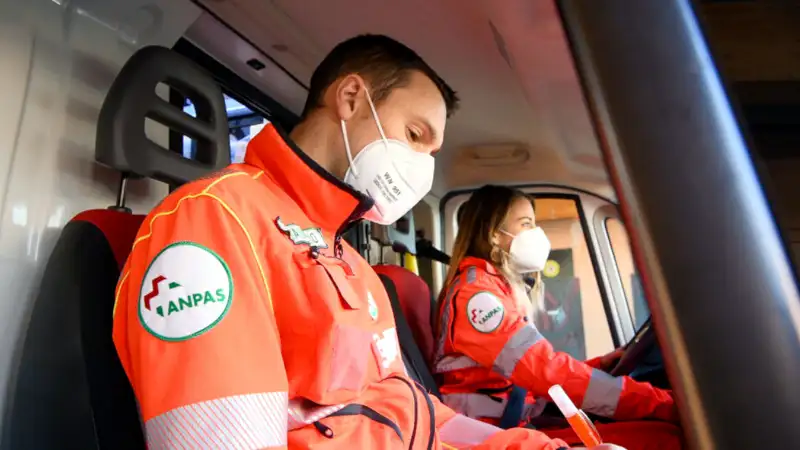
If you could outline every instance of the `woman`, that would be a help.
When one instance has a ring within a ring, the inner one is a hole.
[[[614,378],[602,371],[619,355],[619,351],[584,363],[564,353],[556,352],[535,326],[536,311],[542,306],[543,285],[539,276],[528,294],[525,279],[542,270],[550,252],[550,244],[542,229],[536,226],[532,201],[522,192],[508,187],[485,186],[474,193],[459,211],[459,227],[445,288],[439,300],[438,328],[434,372],[439,380],[444,402],[458,412],[504,427],[517,426],[540,414],[546,403],[548,389],[555,384],[561,385],[574,402],[585,411],[620,421],[655,419],[663,422],[637,422],[600,425],[599,429],[604,438],[630,449],[659,448],[680,448],[680,430],[669,422],[678,422],[677,413],[671,393],[625,377]],[[577,444],[575,436],[567,429],[562,432],[547,430],[548,435],[565,438],[570,443]]]

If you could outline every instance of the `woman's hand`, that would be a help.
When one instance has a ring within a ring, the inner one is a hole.
[[[603,356],[595,358],[585,361],[586,364],[592,367],[603,371],[608,372],[615,367],[619,360],[625,352],[625,348],[619,348]]]
[[[625,348],[618,348],[612,352],[600,358],[601,365],[600,369],[607,372],[615,367],[625,352]]]

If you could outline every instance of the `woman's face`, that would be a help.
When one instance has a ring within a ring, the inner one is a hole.
[[[509,253],[512,239],[523,230],[536,228],[534,210],[531,201],[525,198],[517,198],[511,205],[504,221],[499,228],[505,232],[500,231],[496,232],[494,238],[500,248]]]

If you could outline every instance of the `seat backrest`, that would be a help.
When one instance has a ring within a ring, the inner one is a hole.
[[[3,448],[97,448],[97,442],[106,442],[109,434],[115,435],[120,449],[143,449],[144,444],[134,397],[110,339],[114,291],[119,274],[143,217],[113,210],[91,210],[79,214],[64,227],[46,266],[23,346],[13,403],[8,414]],[[111,361],[98,368],[100,354]]]
[[[121,450],[146,448],[134,395],[117,355],[112,339],[113,312],[116,285],[144,216],[134,215],[117,205],[114,209],[85,211],[74,218],[64,227],[47,264],[23,346],[12,405],[7,416],[2,448],[89,448]],[[95,159],[128,175],[148,177],[176,185],[224,167],[231,161],[224,98],[220,88],[207,73],[182,56],[165,48],[147,47],[133,55],[114,82],[103,106],[98,123]],[[147,140],[142,125],[146,116],[198,141],[197,160],[189,160]],[[193,119],[155,95],[156,86],[160,82],[177,89],[199,106]]]
[[[387,265],[377,265],[373,267],[386,288],[393,310],[401,349],[405,363],[410,375],[430,392],[440,397],[439,391],[434,378],[430,371],[430,363],[433,352],[433,337],[431,315],[433,302],[430,291],[424,280],[410,271],[400,266]]]

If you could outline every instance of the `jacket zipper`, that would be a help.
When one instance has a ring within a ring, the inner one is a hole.
[[[387,426],[392,429],[402,442],[404,442],[402,432],[397,424],[390,419],[367,406],[359,404],[350,404],[326,417],[361,415],[382,425]],[[336,436],[333,429],[320,421],[317,421],[312,423],[317,431],[325,437],[331,439]]]
[[[334,249],[334,257],[341,259],[343,255],[343,247],[341,243],[342,235],[348,226],[354,221],[365,213],[372,207],[373,203],[369,201],[359,201],[358,205],[353,210],[351,213],[340,226],[335,234]]]
[[[353,275],[352,267],[343,258],[343,254],[344,250],[341,241],[344,230],[355,220],[369,210],[372,206],[369,202],[361,201],[337,230],[334,237],[333,254],[334,258],[340,260],[349,275]],[[403,442],[402,432],[396,424],[384,416],[368,407],[362,405],[352,404],[332,414],[328,417],[347,415],[363,415],[368,418],[384,425],[390,426]],[[320,421],[313,422],[313,424],[317,431],[327,438],[331,439],[335,436],[334,432],[331,428]],[[319,248],[311,247],[309,253],[311,257],[315,260],[319,258]],[[415,412],[415,416],[414,427],[412,432],[411,445],[413,445],[416,431],[416,395],[414,396]]]
[[[327,438],[332,439],[334,436],[333,430],[331,428],[319,421],[315,421],[317,422],[313,422],[314,427],[318,430],[317,431]]]

